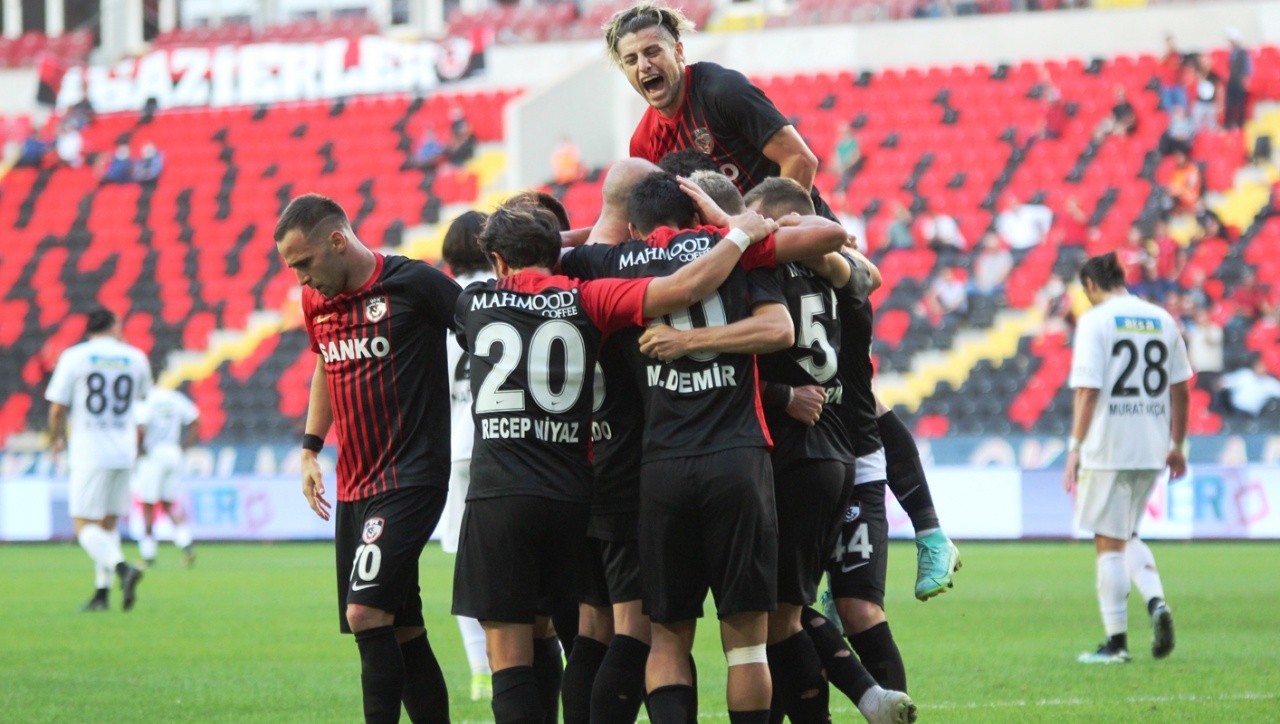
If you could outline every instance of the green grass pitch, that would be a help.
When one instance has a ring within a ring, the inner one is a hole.
[[[1084,667],[1073,659],[1103,638],[1093,591],[1093,555],[1089,543],[961,543],[965,564],[954,590],[926,604],[913,600],[914,549],[898,542],[891,553],[888,611],[923,721],[1170,722],[1280,721],[1280,596],[1274,543],[1153,543],[1175,615],[1178,646],[1171,658],[1156,663],[1149,655],[1150,630],[1141,601],[1130,598],[1131,646],[1136,661],[1126,666]],[[0,638],[0,720],[7,722],[357,721],[360,716],[358,659],[354,643],[337,633],[331,544],[211,544],[200,546],[197,567],[184,571],[172,546],[162,548],[159,566],[146,574],[135,611],[122,614],[116,589],[107,613],[81,614],[76,609],[91,593],[91,566],[81,550],[70,544],[0,546],[0,569],[5,575]],[[423,555],[422,570],[429,631],[449,682],[454,722],[489,721],[488,705],[467,700],[469,675],[456,626],[448,614],[452,560],[433,544]],[[728,721],[722,712],[724,669],[712,618],[699,633],[700,700],[704,721]],[[832,694],[834,721],[860,721],[851,705],[836,691]]]

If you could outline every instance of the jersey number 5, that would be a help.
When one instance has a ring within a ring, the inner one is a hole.
[[[552,320],[539,325],[530,340],[527,367],[528,388],[536,403],[542,410],[553,413],[568,411],[577,401],[582,391],[586,354],[585,342],[580,331],[568,321]],[[525,411],[525,392],[520,389],[501,389],[508,378],[518,367],[524,354],[521,336],[514,326],[503,323],[494,323],[485,326],[476,336],[476,355],[489,357],[495,344],[501,346],[501,354],[481,384],[475,403],[476,414]],[[552,350],[557,344],[561,347],[563,368],[559,377],[562,381],[559,390],[553,389]]]
[[[1168,347],[1160,340],[1151,340],[1144,345],[1141,356],[1145,366],[1141,374],[1142,389],[1148,397],[1156,397],[1162,394],[1168,386],[1169,377],[1165,365],[1168,359]],[[1132,340],[1122,339],[1115,342],[1112,351],[1112,357],[1125,356],[1124,368],[1112,387],[1111,393],[1112,397],[1134,397],[1139,395],[1139,388],[1128,384],[1130,378],[1137,369],[1139,358],[1138,346]]]

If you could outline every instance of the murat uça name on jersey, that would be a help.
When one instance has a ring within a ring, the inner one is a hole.
[[[479,419],[482,439],[523,439],[530,435],[545,442],[575,444],[579,442],[579,423],[558,421],[547,418],[538,419],[519,416],[506,416]]]
[[[1125,402],[1111,401],[1108,406],[1108,414],[1114,416],[1139,416],[1143,415],[1162,416],[1168,414],[1167,407],[1163,401],[1154,400],[1143,402]]]
[[[574,289],[566,291],[548,291],[532,295],[496,290],[477,294],[473,297],[470,311],[475,311],[500,307],[517,309],[535,312],[546,318],[568,318],[579,314],[579,291]]]

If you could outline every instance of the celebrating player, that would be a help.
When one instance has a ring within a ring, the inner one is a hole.
[[[140,409],[138,423],[143,428],[142,449],[137,471],[138,494],[143,506],[144,536],[139,542],[140,554],[148,567],[154,564],[158,546],[153,533],[156,507],[161,508],[173,524],[173,541],[182,553],[184,565],[191,566],[195,558],[192,535],[184,513],[175,505],[180,496],[184,452],[196,440],[199,411],[187,396],[178,391],[154,386]]]
[[[55,459],[68,445],[70,478],[69,509],[79,543],[95,563],[95,594],[81,609],[85,611],[107,610],[108,592],[113,572],[119,577],[126,612],[134,606],[141,571],[125,562],[116,525],[119,517],[127,512],[129,503],[129,479],[137,456],[138,436],[135,405],[146,397],[151,384],[150,367],[144,353],[122,341],[120,321],[114,313],[101,307],[89,313],[86,326],[87,340],[66,350],[60,356],[45,394],[50,403],[49,430],[51,452]]]
[[[548,613],[572,598],[571,569],[579,562],[586,531],[593,475],[589,456],[593,377],[600,340],[619,329],[686,307],[712,292],[733,270],[750,242],[767,237],[775,226],[756,215],[743,215],[726,243],[717,244],[677,274],[665,278],[584,282],[550,274],[560,255],[560,230],[553,216],[543,208],[524,203],[509,203],[492,214],[480,239],[492,262],[499,280],[468,288],[457,300],[458,335],[471,357],[476,436],[469,497],[463,523],[454,587],[454,613],[478,618],[485,628],[493,680],[493,712],[497,722],[534,722],[553,714],[560,682],[541,677],[535,667],[534,641],[548,637]]]
[[[317,456],[332,425],[337,427],[338,443],[336,533],[340,629],[354,633],[362,661],[361,681],[366,722],[399,722],[401,703],[414,721],[448,721],[448,698],[443,675],[426,637],[418,581],[418,557],[442,514],[449,482],[449,375],[445,345],[459,286],[425,262],[375,253],[358,241],[342,208],[333,200],[312,193],[292,200],[273,231],[279,255],[304,287],[302,302],[306,330],[319,359],[312,380],[302,453],[302,491],[315,514],[328,521],[331,510]]]
[[[1191,371],[1185,344],[1175,321],[1165,310],[1127,293],[1124,272],[1114,252],[1089,259],[1080,270],[1080,280],[1093,307],[1081,316],[1076,332],[1069,385],[1075,390],[1072,429],[1063,484],[1068,493],[1076,489],[1075,526],[1093,532],[1096,551],[1096,589],[1107,640],[1095,651],[1079,655],[1081,663],[1121,663],[1131,661],[1127,643],[1127,602],[1131,578],[1146,601],[1154,631],[1152,656],[1165,658],[1174,648],[1173,622],[1152,553],[1137,535],[1137,526],[1160,472],[1167,467],[1173,480],[1186,472],[1185,448]]]

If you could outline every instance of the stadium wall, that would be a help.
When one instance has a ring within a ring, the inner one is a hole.
[[[1054,438],[991,438],[922,440],[932,494],[950,535],[962,539],[1061,539],[1089,537],[1072,526],[1072,499],[1061,489],[1062,440]],[[1193,462],[1189,476],[1171,484],[1162,477],[1151,497],[1143,525],[1143,537],[1173,539],[1280,539],[1280,436],[1197,438],[1193,443]],[[297,450],[291,446],[194,448],[188,456],[189,489],[183,501],[198,540],[304,540],[333,538],[332,524],[315,517],[298,494]],[[65,474],[53,469],[46,454],[0,454],[0,541],[66,540],[72,538],[72,523],[67,511],[67,482]],[[912,535],[910,520],[890,495],[887,506],[891,537],[908,538]],[[135,538],[140,532],[140,505],[136,500],[129,524]],[[325,470],[333,470],[332,452],[326,450]],[[167,521],[160,524],[159,536],[168,537]]]
[[[1224,47],[1226,27],[1237,27],[1248,45],[1280,42],[1280,0],[1257,2],[1217,2],[1106,10],[1081,10],[774,29],[689,36],[685,42],[687,59],[714,61],[752,75],[790,74],[828,70],[986,63],[1163,52],[1165,35],[1173,34],[1180,47],[1188,49]],[[483,83],[503,87],[531,87],[536,90],[507,108],[508,184],[516,189],[546,182],[549,153],[557,140],[565,134],[577,141],[587,166],[600,166],[627,154],[629,137],[645,106],[606,56],[602,40],[498,46],[489,49]]]

